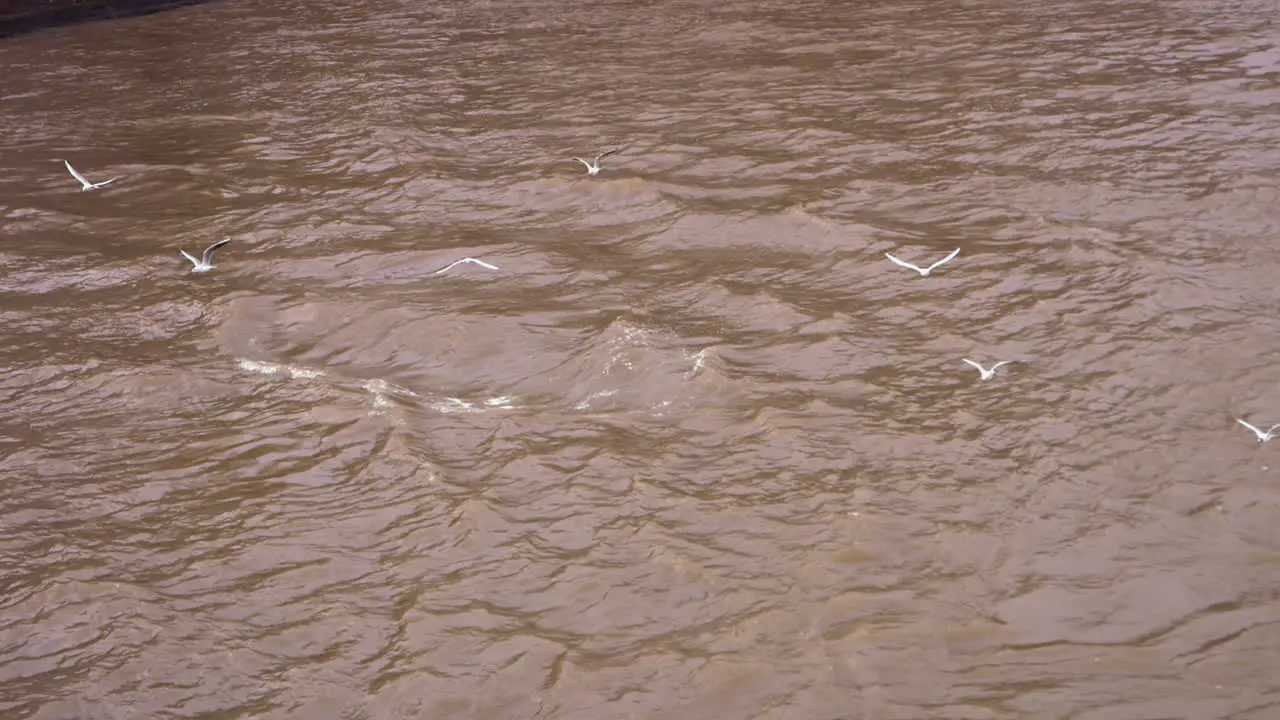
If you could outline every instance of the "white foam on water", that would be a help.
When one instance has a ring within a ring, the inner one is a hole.
[[[324,372],[296,366],[256,361],[242,358],[238,360],[238,364],[241,369],[266,375],[272,375],[285,372],[295,379],[311,379],[324,376]]]
[[[704,367],[707,350],[705,348],[693,355],[694,365],[690,374],[690,377],[694,376]]]
[[[614,396],[618,391],[614,389],[605,390],[594,393],[574,406],[576,410],[588,410],[592,401],[598,398]]]
[[[499,396],[481,400],[479,404],[454,397],[447,397],[442,401],[434,404],[433,409],[443,413],[466,412],[482,412],[488,409],[502,409],[506,410],[515,409],[514,398],[510,396]]]
[[[361,388],[373,394],[373,406],[374,410],[370,412],[371,415],[380,414],[381,411],[391,407],[392,403],[388,395],[397,395],[414,398],[420,397],[417,393],[404,387],[393,384],[381,379],[374,379],[363,382]]]
[[[434,409],[442,413],[461,412],[473,412],[478,410],[475,405],[466,401],[456,398],[449,397],[444,399],[444,401],[434,405]]]
[[[376,395],[391,394],[402,395],[415,398],[420,396],[410,389],[379,379],[375,379],[364,382],[361,386],[366,390]]]

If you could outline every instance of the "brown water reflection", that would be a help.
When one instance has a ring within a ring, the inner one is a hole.
[[[1277,661],[1280,462],[1233,420],[1280,423],[1276,265],[1279,55],[1269,3],[693,3],[226,3],[30,35],[0,44],[2,255],[0,715],[18,718],[923,718],[1115,720],[1280,717]],[[227,236],[214,272],[193,275],[179,254]],[[923,262],[958,247],[961,255],[926,278],[891,265],[883,252]],[[59,163],[65,157],[91,177],[125,176],[102,192],[81,193]],[[592,179],[570,158],[623,146]],[[961,359],[1018,361],[984,383]],[[501,269],[436,270],[469,255]]]

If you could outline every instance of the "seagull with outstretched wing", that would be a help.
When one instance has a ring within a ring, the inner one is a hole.
[[[598,154],[590,163],[583,159],[578,157],[573,158],[585,166],[589,175],[594,176],[600,172],[601,168],[599,164],[600,159],[620,151],[620,149],[615,149]]]
[[[1237,422],[1253,432],[1257,438],[1257,443],[1264,443],[1274,438],[1275,431],[1280,428],[1280,424],[1274,425],[1265,432],[1253,425],[1241,419],[1237,419]]]
[[[965,357],[964,362],[976,368],[980,373],[980,379],[984,381],[989,380],[993,378],[997,369],[1002,366],[1016,361],[1002,361],[998,362],[989,368],[985,368],[980,364]]]
[[[211,245],[203,251],[202,257],[198,259],[184,250],[180,250],[180,253],[193,264],[193,268],[191,272],[207,272],[213,270],[212,260],[213,254],[216,249],[231,242],[230,237]]]
[[[64,160],[64,164],[72,176],[82,184],[82,192],[97,189],[107,185],[117,180],[120,176],[114,177],[108,180],[97,183],[92,183],[88,180],[72,166],[70,165],[69,161]]]
[[[886,251],[885,255],[894,263],[900,266],[914,270],[922,276],[928,276],[933,270],[955,258],[961,252],[959,247],[943,259],[926,268],[921,268],[911,263],[899,259]]]
[[[442,274],[460,264],[467,263],[472,263],[491,270],[499,270],[498,266],[473,258],[467,257],[454,262],[443,268],[437,271],[433,274]]]

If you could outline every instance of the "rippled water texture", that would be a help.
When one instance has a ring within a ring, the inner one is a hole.
[[[6,718],[315,718],[919,720],[1273,720],[1280,716],[1280,443],[1259,444],[1235,419],[1280,423],[1280,244],[1280,64],[1274,3],[1257,1],[605,2],[225,1],[157,15],[50,30],[0,42],[0,224],[0,715]],[[212,272],[195,274],[182,257],[226,236]],[[883,256],[928,265],[958,247],[960,255],[924,278]],[[106,189],[82,193],[61,159],[95,180],[123,176]],[[572,158],[621,147],[593,178]],[[985,382],[963,361],[1017,360]]]

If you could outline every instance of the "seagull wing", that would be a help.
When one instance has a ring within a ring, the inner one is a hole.
[[[464,258],[461,260],[455,260],[453,261],[443,268],[436,270],[435,274],[446,273],[453,269],[455,265],[460,265],[464,263],[469,259]]]
[[[91,187],[96,188],[102,187],[114,182],[122,176],[117,176],[108,180],[93,184]]]
[[[450,264],[446,267],[435,272],[435,274],[440,274],[460,264],[467,263],[473,263],[492,270],[498,270],[499,268],[495,265],[473,258],[468,257],[461,259]]]
[[[926,271],[913,264],[901,260],[886,252],[884,255],[894,263],[900,266],[914,270],[923,275]]]
[[[1001,361],[996,363],[991,367],[991,371],[995,372],[994,371],[1001,366],[1015,362],[1016,361]]]
[[[935,263],[928,268],[929,272],[940,266],[950,261],[956,257],[960,251],[959,247],[943,259]]]
[[[93,186],[81,174],[70,165],[69,161],[64,160],[64,164],[68,170],[83,186],[87,188]]]
[[[598,155],[596,159],[597,161],[601,158],[620,152],[623,148],[617,148],[602,153]]]
[[[227,238],[217,242],[209,246],[203,253],[202,259],[205,264],[210,264],[212,259],[213,254],[216,249],[231,242],[231,238]]]
[[[1237,419],[1238,423],[1249,429],[1256,434],[1259,438],[1264,437],[1264,433],[1256,427],[1249,423],[1241,419]]]
[[[1272,426],[1267,432],[1268,436],[1269,435],[1277,429],[1280,428],[1280,424],[1279,424]]]
[[[964,362],[978,369],[980,372],[985,374],[987,371],[983,366],[976,362],[966,358],[967,359],[963,359]]]
[[[575,157],[573,159],[581,163],[589,169],[593,168],[592,164],[581,158]]]
[[[194,265],[198,267],[200,265],[200,261],[196,258],[188,253],[184,250],[180,250],[180,253]]]

